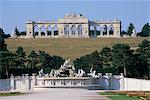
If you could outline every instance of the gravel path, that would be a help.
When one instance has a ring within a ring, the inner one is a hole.
[[[80,89],[72,89],[56,88],[46,88],[44,89],[37,89],[33,92],[30,94],[26,94],[17,96],[1,97],[0,96],[0,100],[108,100],[108,98],[104,96],[100,95],[99,95],[95,92],[98,92],[98,90],[94,90]]]

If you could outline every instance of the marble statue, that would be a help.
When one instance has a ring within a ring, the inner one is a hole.
[[[98,75],[96,75],[96,70],[93,71],[93,66],[90,70],[90,73],[88,75],[94,78],[98,78]]]
[[[38,72],[40,77],[44,75],[43,69],[42,69]]]
[[[63,64],[64,65],[60,65],[62,66],[57,70],[52,69],[50,73],[50,77],[74,77],[76,73],[75,74],[75,69],[74,65],[71,65],[70,63],[70,59],[66,60],[65,61]]]
[[[85,75],[85,71],[81,69],[79,69],[77,75],[76,73],[76,77],[83,77]]]

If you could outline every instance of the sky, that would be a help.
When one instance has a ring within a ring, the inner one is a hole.
[[[75,12],[83,14],[86,17],[90,19],[88,20],[105,20],[109,19],[110,20],[117,19],[121,20],[122,26],[122,30],[126,31],[128,26],[132,22],[135,27],[137,32],[141,31],[142,28],[144,24],[148,22],[150,23],[150,0],[0,0],[0,27],[3,28],[4,32],[7,34],[11,34],[15,27],[16,27],[16,25],[20,32],[21,31],[25,31],[25,24],[27,20],[39,21],[56,20],[56,22],[58,18],[63,18],[66,13]]]

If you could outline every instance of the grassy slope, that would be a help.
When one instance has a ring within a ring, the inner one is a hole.
[[[123,95],[117,94],[113,94],[110,92],[101,92],[98,94],[103,95],[109,96],[107,97],[110,98],[112,100],[140,100],[140,98],[134,97]]]
[[[123,43],[128,44],[132,47],[137,47],[140,42],[145,39],[146,39],[150,40],[150,37],[146,38],[135,38],[121,39],[109,38],[91,39],[62,39],[64,38],[56,39],[6,39],[6,42],[9,50],[13,52],[15,51],[18,46],[22,46],[27,53],[28,53],[32,50],[39,51],[39,50],[43,50],[47,52],[51,55],[58,55],[63,57],[66,58],[74,59],[83,55],[85,55],[94,51],[94,50],[98,50],[98,51],[102,49],[102,48],[106,46],[110,47],[115,44],[118,43]]]

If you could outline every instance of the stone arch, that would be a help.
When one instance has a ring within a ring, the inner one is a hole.
[[[78,31],[78,35],[82,35],[82,30],[83,32],[82,28],[83,30],[82,25],[79,25],[77,29]]]
[[[92,25],[90,27],[90,31],[89,35],[91,36],[94,35],[95,27],[96,26]]]
[[[64,34],[68,36],[69,34],[69,25],[65,25],[64,30]]]
[[[76,34],[76,27],[77,26],[73,25],[71,27],[71,34],[74,35]]]
[[[57,35],[58,35],[58,25],[55,25],[53,26],[54,36]]]
[[[39,34],[39,29],[38,25],[35,25],[34,28],[34,36],[38,36]]]
[[[103,25],[103,35],[107,35],[107,29],[108,29],[107,25]]]
[[[41,27],[41,33],[38,33],[42,35],[40,36],[45,36],[46,32],[46,28],[43,24]]]
[[[52,35],[52,26],[50,25],[48,26],[47,27],[47,35],[50,36]]]
[[[99,25],[96,26],[96,31],[97,35],[100,35],[101,33],[101,26]]]
[[[108,27],[109,33],[109,35],[113,35],[114,33],[114,29],[113,25],[111,25]]]

